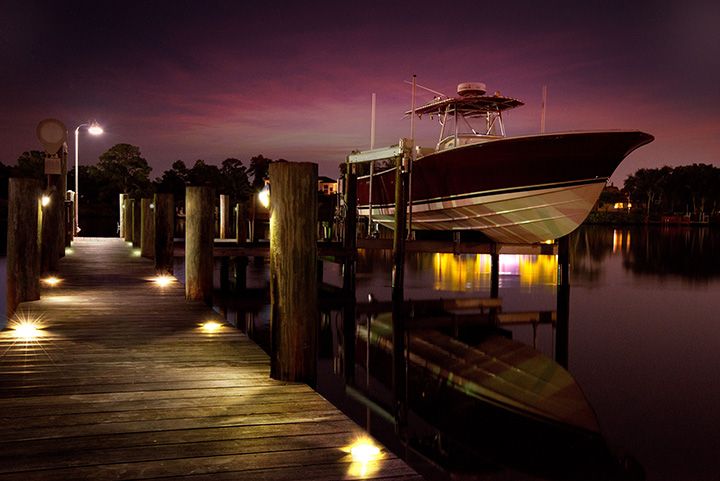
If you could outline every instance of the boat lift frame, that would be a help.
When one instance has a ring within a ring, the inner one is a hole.
[[[395,165],[395,169],[400,171],[400,173],[407,172],[411,180],[414,145],[413,139],[404,138],[400,138],[398,144],[393,146],[363,151],[355,152],[347,156],[347,170],[349,173],[351,165],[370,163],[368,206],[368,237],[370,237],[372,232],[372,203],[373,181],[375,162],[383,160],[394,160]],[[409,184],[407,208],[408,210],[408,232],[412,233],[412,193],[410,180]],[[398,208],[397,197],[395,208]]]

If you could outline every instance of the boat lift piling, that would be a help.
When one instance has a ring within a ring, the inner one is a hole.
[[[412,139],[402,138],[396,146],[352,154],[347,159],[347,170],[348,174],[346,186],[347,195],[346,235],[355,240],[355,231],[350,229],[350,223],[356,222],[355,217],[357,196],[356,191],[356,182],[352,174],[355,164],[370,162],[372,166],[378,160],[395,160],[395,195],[393,251],[393,262],[391,283],[392,287],[392,313],[393,363],[392,376],[395,426],[397,431],[402,433],[406,422],[407,406],[407,379],[406,340],[404,294],[405,243],[407,234],[411,230],[408,226],[408,202],[410,179],[410,172],[414,147]],[[353,317],[352,328],[354,332],[355,325]]]
[[[357,238],[356,234],[357,224],[357,177],[354,166],[348,163],[345,178],[345,203],[346,209],[343,238],[343,246],[347,252],[354,253],[343,258],[343,295],[346,300],[343,310],[343,338],[344,372],[346,383],[351,383],[354,379],[355,368],[354,364],[355,354],[355,306],[356,254]]]
[[[564,236],[557,240],[558,246],[558,270],[557,293],[557,314],[555,340],[555,360],[562,366],[567,369],[569,361],[569,305],[570,293],[569,270],[569,236]]]

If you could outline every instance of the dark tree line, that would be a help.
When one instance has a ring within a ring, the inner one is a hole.
[[[717,215],[720,211],[720,168],[706,164],[694,164],[672,168],[667,166],[660,168],[640,169],[625,180],[624,188],[634,206],[642,208],[646,218],[667,214],[689,214],[696,217],[704,214],[712,216]]]
[[[116,144],[101,155],[96,165],[79,166],[79,186],[81,205],[94,205],[117,206],[119,193],[126,193],[135,198],[147,197],[156,192],[169,192],[174,194],[178,202],[184,200],[186,185],[212,185],[218,193],[230,195],[234,202],[244,202],[263,186],[271,160],[260,155],[251,158],[248,169],[241,160],[234,158],[225,159],[220,166],[209,164],[202,160],[197,160],[189,169],[182,159],[174,162],[171,168],[163,172],[162,176],[152,181],[150,177],[152,169],[138,147],[128,144]],[[7,177],[30,177],[45,182],[44,167],[45,152],[37,151],[26,151],[18,158],[16,165],[7,166],[0,162],[0,198],[7,198]],[[68,173],[68,189],[73,189],[76,173],[72,168]]]

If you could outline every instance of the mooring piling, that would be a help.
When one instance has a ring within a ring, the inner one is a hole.
[[[9,178],[7,249],[7,316],[10,320],[20,302],[36,300],[40,298],[41,250],[41,230],[42,222],[41,193],[39,182],[33,179],[21,178]]]
[[[314,386],[316,377],[316,359],[318,320],[317,293],[317,243],[316,234],[317,212],[317,164],[279,162],[270,164],[269,173],[272,184],[270,208],[271,215],[270,258],[271,340],[271,375],[274,379],[307,383]]]
[[[154,216],[155,228],[154,247],[155,269],[160,273],[173,274],[173,261],[174,217],[175,211],[173,194],[167,193],[157,193],[154,197]]]
[[[186,288],[186,299],[191,300],[202,300],[208,304],[212,302],[213,276],[214,206],[214,190],[207,186],[186,186],[186,231],[185,254]]]

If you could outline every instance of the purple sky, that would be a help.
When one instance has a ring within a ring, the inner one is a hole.
[[[539,132],[542,85],[548,85],[547,130],[636,129],[652,133],[657,140],[629,156],[611,179],[618,184],[638,168],[699,162],[720,164],[720,4],[708,1],[428,2],[383,2],[185,1],[102,2],[9,0],[0,16],[0,161],[12,164],[24,150],[42,149],[34,134],[39,120],[56,117],[72,132],[78,124],[97,118],[107,133],[97,138],[81,132],[80,164],[94,164],[99,154],[118,142],[138,145],[158,176],[178,158],[190,165],[199,158],[214,164],[232,156],[247,163],[253,155],[319,163],[321,175],[336,176],[337,166],[351,150],[369,147],[371,93],[377,93],[377,146],[390,145],[409,133],[409,121],[401,116],[410,106],[410,87],[403,82],[416,73],[418,83],[451,94],[459,82],[482,81],[492,90],[523,100],[527,104],[505,117],[509,135]],[[418,143],[429,146],[436,141],[436,125],[425,119],[418,124]]]

